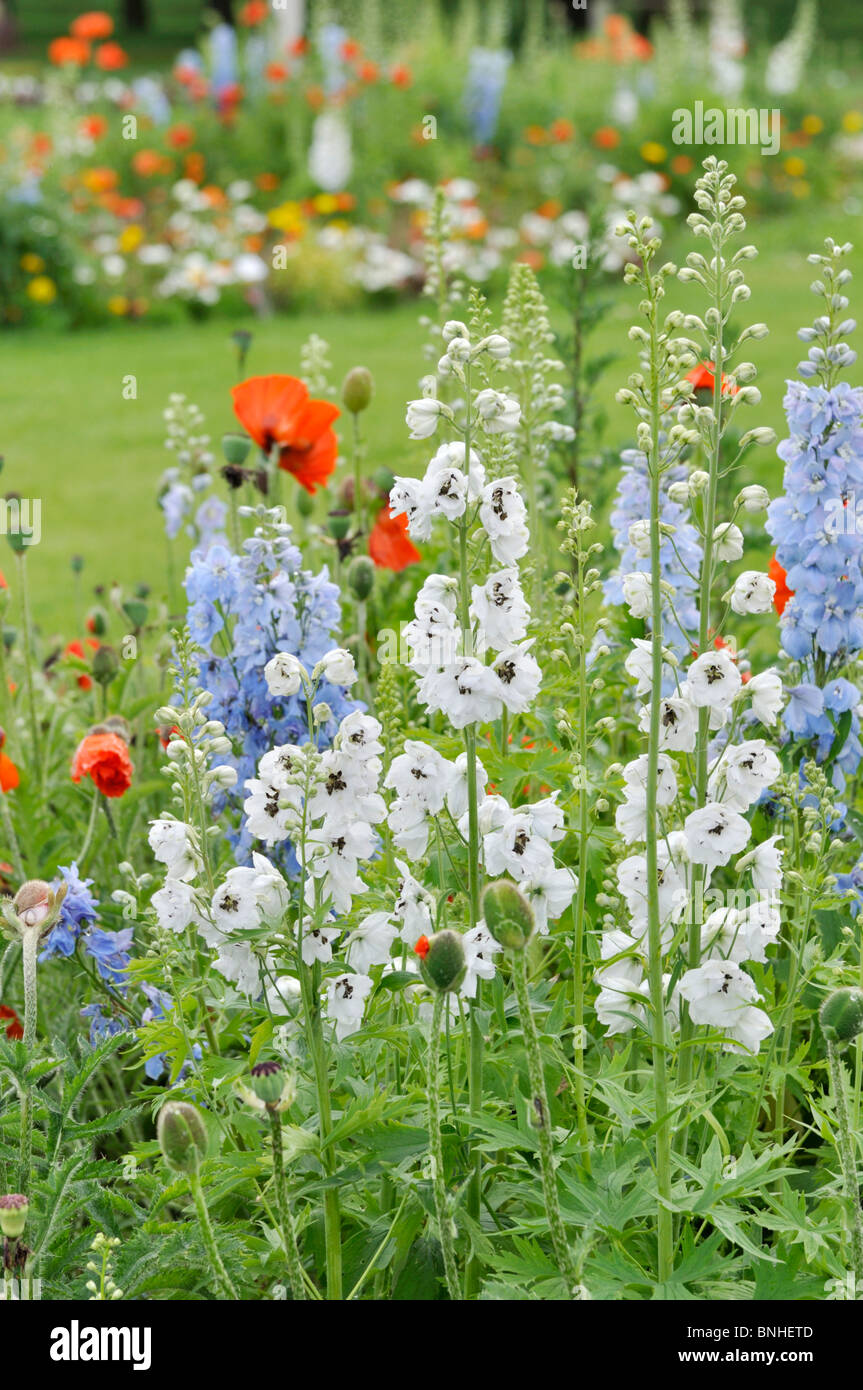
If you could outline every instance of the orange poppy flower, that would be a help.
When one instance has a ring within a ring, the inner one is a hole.
[[[95,63],[102,71],[117,71],[128,66],[129,56],[118,43],[110,42],[101,45],[95,52]]]
[[[70,34],[77,39],[91,41],[99,41],[109,38],[114,30],[114,23],[112,18],[108,13],[101,11],[91,11],[80,15],[70,24]]]
[[[409,68],[402,64],[398,64],[390,71],[390,79],[393,85],[402,88],[408,88],[412,83],[412,74]]]
[[[11,1040],[22,1040],[24,1035],[23,1027],[15,1010],[7,1005],[0,1005],[0,1019],[5,1020],[11,1020],[6,1028],[6,1036]]]
[[[56,66],[74,65],[83,66],[88,62],[90,55],[90,48],[88,43],[79,38],[68,36],[62,36],[53,40],[49,46],[48,53],[49,61]]]
[[[550,126],[549,131],[553,139],[558,142],[564,142],[570,140],[573,136],[575,132],[575,126],[571,121],[564,118],[557,118]]]
[[[8,586],[4,576],[2,570],[0,570],[0,589],[6,589]]]
[[[194,143],[195,135],[194,129],[188,123],[179,123],[168,130],[166,134],[166,140],[169,145],[176,149],[184,148]]]
[[[361,81],[365,83],[373,83],[377,81],[379,76],[379,67],[373,60],[364,60],[358,67],[358,75]]]
[[[685,379],[691,382],[696,392],[701,390],[710,392],[714,391],[715,378],[712,363],[700,363],[687,374]],[[722,395],[736,394],[739,388],[737,386],[729,387],[727,376],[723,373],[721,387]]]
[[[278,62],[269,62],[265,69],[265,75],[268,81],[275,83],[280,83],[286,81],[289,76],[289,70],[286,65]]]
[[[238,16],[239,23],[247,27],[253,27],[263,23],[267,17],[268,7],[266,0],[248,0],[242,8]]]
[[[414,948],[415,953],[423,960],[428,956],[430,945],[427,935],[423,934],[418,939]]]
[[[99,791],[108,798],[120,798],[131,785],[133,768],[126,743],[118,734],[110,732],[88,734],[80,743],[74,757],[71,772],[72,780],[77,783],[84,777],[90,777]]]
[[[778,561],[775,554],[768,565],[768,576],[775,581],[776,587],[773,602],[778,615],[782,615],[788,601],[795,594],[787,585],[787,578],[786,571]]]
[[[338,444],[331,424],[340,413],[338,407],[329,402],[311,399],[304,383],[294,376],[276,375],[250,378],[232,389],[234,411],[240,422],[266,455],[275,448],[279,450],[278,466],[291,473],[306,491],[313,494],[319,485],[324,485],[335,468]]]
[[[614,127],[608,126],[602,126],[594,134],[593,141],[596,146],[601,149],[612,149],[616,147],[620,144],[621,138],[620,134]]]
[[[80,130],[83,135],[92,140],[98,140],[107,132],[108,124],[105,118],[99,115],[92,115],[83,119],[80,125]]]
[[[368,553],[377,567],[399,572],[410,565],[420,561],[421,555],[409,538],[407,519],[403,513],[394,518],[390,516],[389,502],[380,511],[368,539]]]
[[[19,783],[19,774],[16,766],[6,754],[0,752],[0,792],[5,793],[18,787]]]

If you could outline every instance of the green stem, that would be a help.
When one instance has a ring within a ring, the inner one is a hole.
[[[863,1217],[861,1213],[860,1198],[854,1147],[848,1112],[843,1072],[839,1052],[835,1044],[828,1040],[827,1047],[837,1131],[837,1151],[843,1175],[843,1184],[851,1244],[856,1287],[863,1285]]]
[[[227,1271],[218,1250],[198,1171],[195,1170],[189,1174],[189,1181],[196,1207],[202,1239],[209,1258],[216,1283],[223,1297],[236,1302],[239,1296]]]
[[[282,1237],[288,1266],[289,1280],[294,1300],[300,1301],[305,1300],[306,1294],[302,1264],[297,1243],[296,1232],[289,1203],[285,1178],[280,1115],[274,1110],[269,1110],[269,1116],[271,1132],[273,1167],[277,1206],[282,1229]]]
[[[429,1048],[428,1111],[429,1123],[429,1139],[433,1173],[433,1191],[447,1287],[451,1301],[461,1301],[462,1297],[453,1244],[452,1225],[446,1188],[441,1131],[440,1102],[440,1045],[442,1014],[445,996],[441,991],[435,991]]]
[[[306,966],[303,970],[301,982],[304,996],[307,1045],[312,1058],[318,1104],[322,1166],[326,1177],[331,1180],[335,1171],[335,1153],[328,1141],[332,1128],[332,1120],[327,1059],[320,1008]],[[324,1214],[327,1280],[327,1300],[342,1300],[342,1271],[339,1193],[329,1184],[324,1191]]]
[[[24,991],[24,1015],[23,1042],[28,1065],[33,1061],[36,1043],[37,1017],[37,965],[39,945],[39,930],[33,927],[24,929],[22,936],[22,960]],[[29,1194],[32,1176],[32,1152],[33,1100],[32,1089],[28,1080],[24,1086],[21,1098],[19,1179],[19,1190],[25,1194]]]
[[[33,757],[33,768],[40,767],[40,756],[38,723],[35,704],[35,691],[33,677],[33,639],[30,614],[25,551],[17,552],[21,597],[21,618],[24,647],[25,683]]]
[[[0,789],[0,818],[2,822],[4,834],[9,846],[9,850],[16,872],[23,883],[27,877],[19,844],[12,821],[6,794]]]

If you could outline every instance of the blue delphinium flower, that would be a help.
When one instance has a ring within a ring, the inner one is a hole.
[[[687,477],[687,467],[681,465],[670,468],[663,476],[661,483],[661,521],[675,528],[675,536],[662,535],[660,549],[661,577],[670,584],[674,592],[674,614],[666,612],[663,633],[664,644],[682,656],[690,654],[699,623],[696,599],[702,554],[701,542],[685,505],[673,501],[668,495],[669,484]],[[621,556],[619,566],[604,583],[605,600],[616,605],[624,604],[622,578],[631,572],[650,572],[650,558],[639,556],[628,538],[632,523],[650,518],[650,491],[647,456],[641,450],[629,449],[620,454],[623,464],[614,507],[610,517],[615,547]]]
[[[475,142],[480,145],[490,144],[496,131],[507,72],[512,59],[511,53],[506,50],[491,50],[477,47],[470,54],[464,103]]]
[[[84,938],[84,949],[86,954],[93,958],[102,978],[114,985],[123,985],[127,983],[126,978],[129,966],[133,935],[133,929],[129,927],[115,932],[96,927],[92,927]]]
[[[120,1019],[105,1014],[101,1003],[97,1002],[83,1007],[80,1011],[81,1016],[90,1020],[89,1039],[91,1046],[96,1047],[101,1042],[108,1038],[127,1031],[127,1025]]]
[[[304,695],[276,699],[270,694],[264,674],[266,663],[279,651],[292,652],[310,672],[325,653],[337,645],[341,611],[339,591],[325,569],[317,575],[301,569],[302,555],[292,540],[290,526],[269,523],[258,527],[238,556],[221,543],[194,551],[185,578],[190,634],[203,651],[200,666],[200,684],[213,695],[207,717],[222,721],[234,750],[219,759],[237,769],[237,786],[213,803],[217,814],[226,803],[238,809],[243,802],[245,780],[255,776],[259,759],[276,744],[304,742],[310,737]],[[323,681],[315,699],[328,705],[333,716],[314,731],[319,745],[328,746],[342,718],[356,707],[342,688]],[[240,862],[249,860],[254,842],[247,831],[230,832]],[[270,854],[286,871],[294,872],[296,867],[289,843]]]
[[[39,959],[44,961],[58,955],[68,957],[73,954],[82,928],[96,921],[99,902],[90,891],[93,879],[81,880],[77,865],[74,863],[67,867],[60,866],[53,886],[59,887],[61,882],[65,884],[67,889],[57,922],[48,935]]]

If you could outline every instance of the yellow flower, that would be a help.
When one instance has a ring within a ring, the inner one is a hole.
[[[806,165],[804,160],[797,156],[791,156],[784,161],[784,170],[793,178],[801,178],[806,172]]]
[[[808,114],[802,121],[802,128],[804,132],[810,135],[816,135],[823,131],[824,127],[824,121],[818,116],[814,114]]]
[[[42,257],[35,253],[25,253],[20,260],[20,267],[27,273],[33,275],[37,275],[44,271],[46,267],[45,262]]]
[[[303,221],[300,205],[294,201],[289,201],[270,210],[268,217],[270,224],[279,230],[286,232],[296,232],[302,229]]]
[[[50,304],[57,298],[57,288],[55,283],[49,276],[41,275],[31,280],[27,286],[27,293],[30,299],[39,304]]]
[[[136,224],[129,224],[120,234],[118,238],[118,249],[124,253],[129,253],[133,252],[142,244],[145,235],[142,227]]]
[[[796,179],[792,184],[791,189],[793,196],[799,199],[804,199],[809,197],[811,193],[811,185],[806,180],[800,179]]]
[[[109,312],[119,317],[124,315],[128,312],[129,306],[129,301],[124,295],[113,296],[108,300],[107,305]]]
[[[327,193],[322,193],[315,196],[313,200],[313,204],[315,211],[323,215],[330,214],[338,209],[338,202],[334,195]]]
[[[647,141],[641,146],[640,153],[642,158],[648,163],[657,164],[663,162],[667,156],[667,150],[663,145],[655,141]]]
[[[850,110],[843,115],[841,123],[843,130],[849,133],[856,133],[863,130],[863,112],[856,110]]]

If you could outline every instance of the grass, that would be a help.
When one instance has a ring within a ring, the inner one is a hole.
[[[171,460],[163,447],[162,411],[170,392],[181,391],[203,408],[216,447],[222,432],[235,426],[228,393],[237,372],[229,320],[169,326],[117,323],[107,328],[62,336],[43,331],[7,334],[2,343],[0,452],[5,456],[2,487],[42,501],[42,541],[28,559],[35,619],[47,636],[75,637],[81,631],[69,562],[74,553],[84,556],[83,592],[88,597],[94,585],[149,583],[157,594],[165,590],[165,542],[156,497],[160,475]],[[404,424],[404,402],[415,395],[423,366],[418,302],[372,311],[275,318],[255,323],[248,373],[298,372],[300,346],[313,330],[329,341],[335,383],[357,362],[369,366],[376,380],[376,397],[367,418],[369,468],[385,464],[395,471],[415,472],[429,455],[428,445],[409,442]],[[753,297],[739,316],[739,324],[762,319],[770,325],[770,337],[751,346],[763,395],[762,406],[748,412],[744,424],[769,423],[782,435],[784,382],[804,352],[795,331],[817,311],[805,253],[819,248],[826,233],[842,240],[853,235],[851,216],[823,214],[814,208],[749,231],[762,253],[747,269]],[[637,359],[625,331],[636,315],[635,296],[621,285],[614,288],[614,302],[592,344],[596,351],[617,351],[618,360],[601,387],[609,412],[608,442],[621,445],[631,440],[631,413],[615,403],[613,394]],[[777,489],[782,467],[770,450],[751,453],[747,479]],[[668,302],[697,311],[701,306],[695,286],[670,294]],[[681,259],[692,242],[675,231],[666,248],[671,259]],[[137,399],[123,399],[124,377],[136,377]],[[851,260],[860,280],[863,258],[859,248]]]

